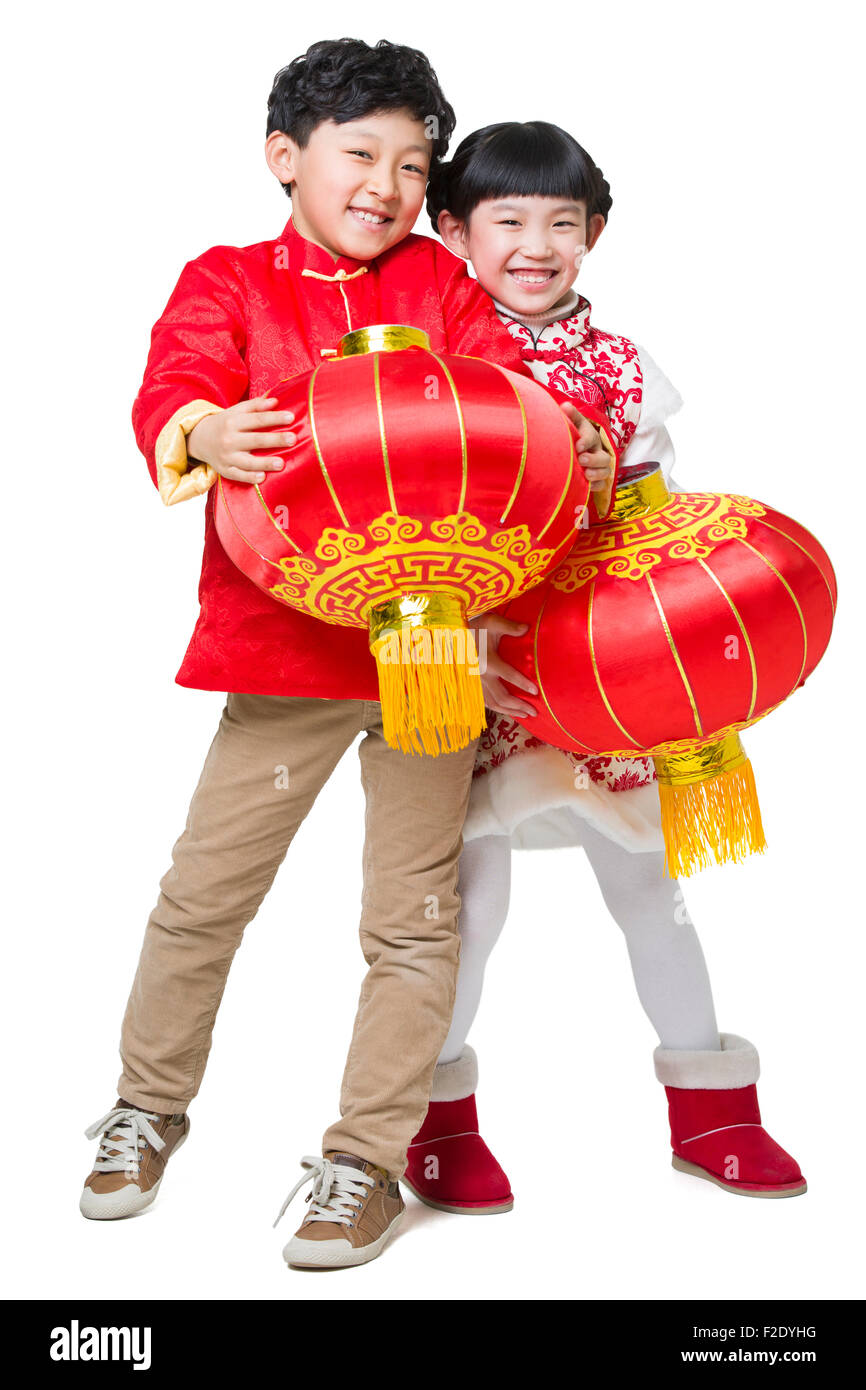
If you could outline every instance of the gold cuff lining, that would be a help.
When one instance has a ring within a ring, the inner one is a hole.
[[[212,414],[221,412],[224,408],[203,400],[196,400],[186,404],[176,411],[163,427],[156,440],[155,456],[158,490],[165,505],[172,505],[207,492],[216,480],[216,470],[206,463],[196,463],[190,469],[186,443],[187,437],[201,420]]]

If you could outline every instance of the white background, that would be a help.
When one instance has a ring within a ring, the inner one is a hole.
[[[6,19],[4,286],[6,533],[6,912],[3,965],[4,1281],[10,1297],[268,1298],[273,1300],[848,1297],[863,1295],[862,798],[863,334],[860,20],[853,4],[574,4],[530,10],[456,3],[198,4],[44,6]],[[580,275],[598,324],[642,341],[686,398],[673,427],[680,486],[747,492],[795,516],[818,534],[839,570],[840,618],[828,655],[803,691],[747,735],[771,849],[744,867],[710,871],[685,888],[708,957],[721,1027],[754,1040],[763,1058],[760,1091],[767,1128],[800,1159],[811,1189],[798,1201],[746,1201],[671,1171],[664,1095],[652,1072],[653,1031],[637,1004],[623,944],[578,850],[517,856],[511,919],[492,962],[473,1041],[481,1060],[481,1127],[514,1182],[514,1213],[482,1221],[431,1212],[411,1199],[402,1234],[374,1265],[321,1279],[286,1270],[279,1251],[302,1215],[298,1204],[275,1233],[269,1224],[334,1112],[363,965],[357,941],[362,807],[355,752],[348,753],[304,826],[235,961],[187,1143],[151,1212],[131,1222],[86,1223],[76,1205],[95,1150],[82,1131],[114,1102],[120,1022],[148,915],[222,709],[223,697],[173,684],[196,616],[204,501],[164,509],[135,445],[129,418],[155,322],[185,262],[216,242],[242,245],[278,235],[291,208],[263,162],[267,96],[276,70],[320,37],[405,41],[428,52],[465,133],[492,120],[545,118],[569,128],[601,164],[615,197],[608,229]]]

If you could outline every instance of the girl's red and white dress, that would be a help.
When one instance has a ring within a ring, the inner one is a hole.
[[[513,848],[534,849],[581,845],[581,824],[587,823],[622,847],[636,853],[663,849],[656,778],[650,758],[582,757],[546,744],[532,735],[531,730],[503,715],[487,711],[488,726],[481,736],[463,841],[490,835],[509,835]],[[612,435],[623,464],[658,462],[670,487],[678,489],[671,479],[674,451],[665,421],[683,405],[679,394],[646,351],[627,338],[595,328],[591,321],[591,305],[572,290],[546,314],[518,321],[500,304],[495,305],[536,379],[569,394],[601,393],[608,410]]]
[[[699,941],[676,880],[665,877],[659,801],[652,761],[646,758],[582,757],[546,744],[509,718],[488,710],[488,727],[479,742],[459,873],[461,956],[451,1029],[437,1065],[427,1117],[410,1148],[404,1180],[423,1201],[438,1208],[463,1213],[502,1213],[514,1205],[508,1178],[479,1133],[476,1104],[477,1058],[466,1040],[480,1000],[485,966],[509,911],[511,850],[582,846],[609,911],[624,934],[638,996],[660,1039],[653,1061],[668,1100],[674,1166],[736,1192],[769,1197],[796,1195],[806,1189],[798,1164],[763,1128],[757,1099],[758,1053],[748,1039],[718,1031],[709,977]],[[546,314],[518,321],[498,302],[496,308],[536,379],[586,400],[604,399],[622,464],[659,463],[672,492],[673,448],[665,422],[681,405],[681,397],[645,350],[626,338],[594,328],[588,301],[572,290]]]

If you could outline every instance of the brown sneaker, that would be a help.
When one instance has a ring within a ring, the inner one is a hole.
[[[120,1099],[115,1107],[85,1131],[86,1137],[92,1139],[102,1135],[93,1170],[86,1180],[80,1201],[80,1210],[86,1218],[109,1220],[137,1214],[155,1200],[169,1156],[183,1143],[189,1132],[190,1121],[185,1113],[163,1115],[142,1110]]]
[[[308,1170],[288,1196],[274,1225],[279,1221],[295,1195],[306,1182],[313,1181],[313,1187],[307,1198],[310,1208],[308,1215],[283,1252],[286,1262],[297,1269],[342,1268],[365,1263],[377,1257],[396,1230],[405,1210],[398,1183],[389,1181],[388,1174],[373,1164],[353,1155],[330,1152],[321,1157],[304,1157],[301,1165]]]

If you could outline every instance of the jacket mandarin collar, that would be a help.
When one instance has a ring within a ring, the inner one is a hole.
[[[536,342],[546,341],[558,331],[566,332],[573,341],[570,345],[581,344],[588,338],[592,330],[590,302],[581,294],[574,294],[567,303],[552,308],[547,314],[518,318],[508,309],[498,301],[493,301],[501,319],[505,322],[518,323],[529,331]]]
[[[289,267],[291,271],[298,274],[304,270],[310,270],[319,275],[334,277],[342,270],[348,276],[361,269],[370,267],[373,261],[363,262],[349,257],[341,256],[335,261],[331,254],[319,246],[300,235],[290,217],[278,240],[278,244],[287,247]]]

